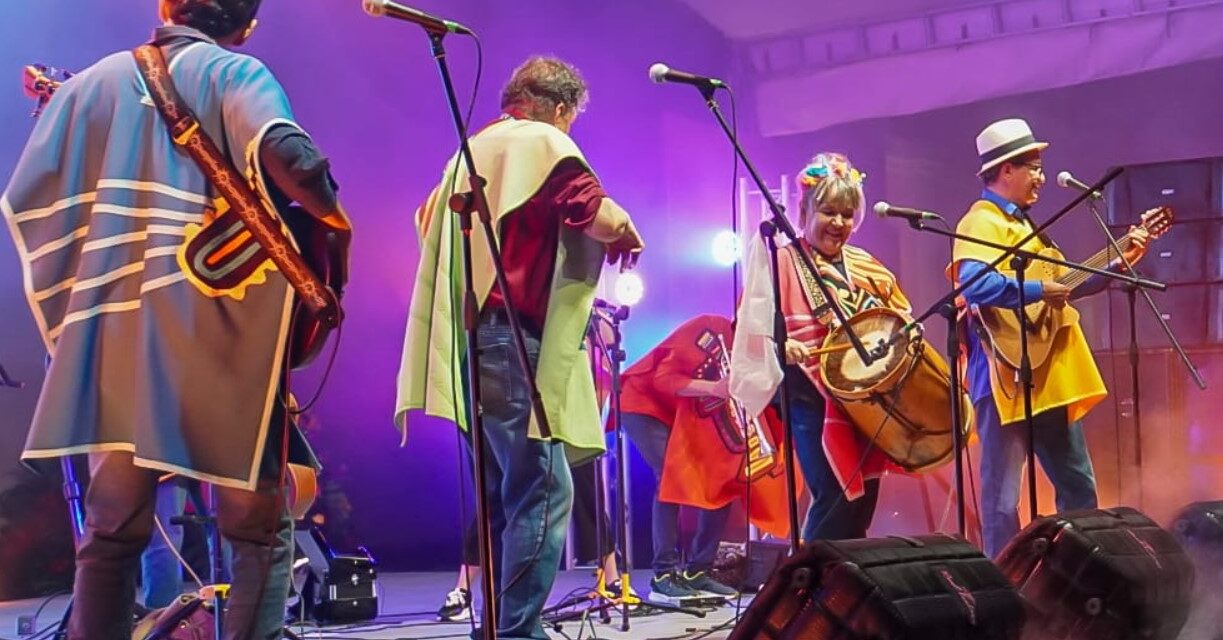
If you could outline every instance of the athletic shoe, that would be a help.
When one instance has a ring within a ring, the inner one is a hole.
[[[738,595],[738,591],[718,581],[712,577],[705,571],[701,571],[694,573],[689,573],[685,571],[681,576],[681,578],[689,588],[693,590],[698,596],[709,596],[731,598]]]
[[[652,601],[674,604],[679,604],[684,600],[699,597],[699,594],[682,581],[678,575],[670,573],[658,574],[650,580],[651,590],[647,598]]]
[[[460,588],[456,588],[447,594],[444,604],[438,611],[438,620],[443,621],[457,622],[468,620],[471,615],[472,596],[468,589]]]

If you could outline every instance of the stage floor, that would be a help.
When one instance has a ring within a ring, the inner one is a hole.
[[[436,621],[436,611],[447,593],[454,585],[455,573],[388,573],[380,576],[380,617],[367,623],[321,627],[294,625],[291,629],[303,639],[432,639],[437,640],[466,638],[471,632],[470,623],[441,623]],[[551,630],[552,638],[576,640],[580,638],[694,640],[698,638],[718,640],[727,638],[737,611],[733,599],[729,605],[706,611],[705,617],[700,618],[680,613],[634,613],[629,619],[629,631],[620,631],[621,617],[617,608],[610,625],[599,622],[592,613],[595,622],[583,624],[576,620],[562,624],[559,631]],[[0,640],[17,639],[17,617],[33,614],[43,606],[36,620],[39,632],[56,625],[68,602],[67,596],[60,596],[49,601],[45,598],[0,603]],[[590,571],[561,572],[550,598],[550,604],[557,602],[573,591],[592,585]],[[650,571],[634,571],[634,588],[643,593],[648,590]],[[741,608],[746,609],[751,596],[743,596]],[[48,631],[38,638],[50,637]]]

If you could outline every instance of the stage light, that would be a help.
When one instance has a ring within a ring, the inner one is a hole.
[[[730,230],[721,230],[713,238],[711,248],[713,257],[716,263],[722,266],[731,266],[739,259],[739,243],[736,234]]]
[[[641,300],[644,294],[644,283],[640,276],[635,273],[621,273],[617,278],[614,284],[614,293],[617,303],[621,305],[633,306]]]

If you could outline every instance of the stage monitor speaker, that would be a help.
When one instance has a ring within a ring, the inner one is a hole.
[[[1073,511],[1037,519],[1017,535],[998,556],[997,564],[1021,593],[1030,609],[1025,640],[1175,640],[1187,618],[1194,578],[1193,566],[1173,536],[1139,511],[1125,506],[1112,509]]]
[[[1195,567],[1195,581],[1190,613],[1180,636],[1180,640],[1213,640],[1223,635],[1219,629],[1220,623],[1223,619],[1223,501],[1195,502],[1181,510],[1174,520],[1171,530],[1186,552]]]
[[[1024,607],[1014,587],[980,551],[963,539],[941,534],[923,536],[817,542],[807,546],[783,563],[768,580],[728,638],[734,640],[806,639],[840,640],[1018,640],[1024,624]]]
[[[319,528],[313,527],[294,530],[295,543],[309,561],[309,571],[301,593],[307,616],[321,622],[354,622],[374,619],[378,612],[376,563],[368,553],[362,550],[362,554],[338,554],[330,547]]]

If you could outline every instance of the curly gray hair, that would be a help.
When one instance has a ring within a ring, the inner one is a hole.
[[[502,110],[519,109],[526,117],[536,120],[550,120],[555,112],[558,105],[564,104],[568,109],[579,113],[584,110],[589,98],[587,86],[579,71],[572,65],[556,57],[536,56],[528,59],[515,70],[502,92],[501,103]]]

